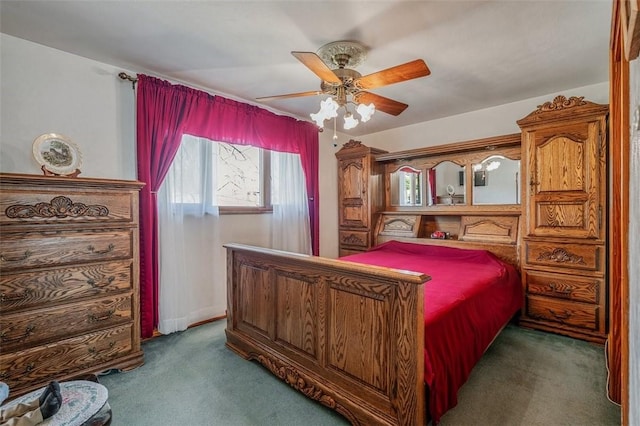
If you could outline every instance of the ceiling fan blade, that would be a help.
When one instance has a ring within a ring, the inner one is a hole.
[[[330,69],[318,55],[312,52],[303,52],[292,51],[291,54],[295,57],[319,77],[324,81],[332,83],[341,84],[342,82],[340,78]]]
[[[377,110],[396,116],[403,112],[409,105],[381,96],[373,93],[361,91],[353,94],[353,98],[356,103],[361,103],[365,104],[374,103],[376,110]]]
[[[324,92],[321,91],[310,91],[306,92],[302,92],[287,94],[271,96],[261,97],[255,99],[258,101],[267,101],[279,99],[293,98],[300,97],[320,95]]]
[[[421,58],[401,65],[396,66],[358,78],[354,82],[356,86],[361,89],[372,89],[425,76],[429,75],[430,71],[426,64]]]

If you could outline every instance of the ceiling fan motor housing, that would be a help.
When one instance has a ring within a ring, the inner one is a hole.
[[[365,60],[368,49],[360,43],[353,41],[337,41],[326,44],[318,49],[317,54],[329,67],[337,66],[338,68],[351,67],[356,67],[362,63]]]
[[[321,90],[324,92],[330,92],[335,91],[335,88],[339,86],[344,86],[348,93],[356,89],[354,84],[354,80],[361,77],[361,74],[355,70],[343,68],[333,69],[334,74],[342,81],[342,84],[338,84],[324,81],[321,82]]]

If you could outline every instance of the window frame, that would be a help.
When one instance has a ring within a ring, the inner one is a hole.
[[[260,150],[260,180],[261,206],[226,206],[218,205],[218,210],[220,215],[257,214],[269,214],[273,212],[273,209],[271,197],[271,151],[257,146],[251,145],[255,148]],[[213,141],[213,143],[226,143],[230,145],[240,146],[242,145],[221,141]]]

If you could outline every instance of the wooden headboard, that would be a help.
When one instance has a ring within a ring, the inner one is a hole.
[[[385,212],[379,215],[375,236],[375,243],[379,244],[393,240],[423,244],[440,245],[459,248],[488,250],[493,253],[501,259],[515,266],[520,270],[520,259],[518,245],[518,237],[520,225],[520,212],[499,211],[501,212],[481,212],[465,214],[436,214]],[[448,233],[448,239],[439,239],[429,238],[434,231],[440,231]]]

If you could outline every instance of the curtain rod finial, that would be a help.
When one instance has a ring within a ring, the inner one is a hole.
[[[128,80],[132,82],[132,89],[136,90],[135,89],[135,85],[138,79],[129,75],[124,72],[121,72],[117,75],[123,80]]]

